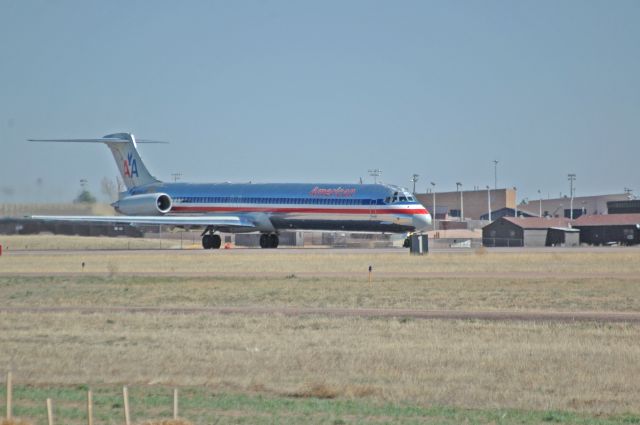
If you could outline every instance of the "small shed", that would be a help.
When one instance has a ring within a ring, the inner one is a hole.
[[[569,225],[570,221],[564,218],[516,217],[502,217],[483,228],[483,245],[489,247],[536,247],[551,246],[553,241],[557,243],[564,238],[566,244],[568,232],[574,234]],[[559,235],[560,229],[566,230],[564,236]],[[553,231],[550,238],[549,231],[552,227],[558,230]],[[573,243],[574,236],[569,236],[569,243]]]
[[[547,232],[547,237],[546,241],[545,246],[561,246],[572,247],[579,246],[580,240],[580,230],[576,228],[570,228],[550,227]]]
[[[640,243],[640,214],[619,214],[597,215],[583,216],[574,221],[574,227],[580,229],[580,242],[593,245],[602,245],[618,243],[624,245],[634,245]]]

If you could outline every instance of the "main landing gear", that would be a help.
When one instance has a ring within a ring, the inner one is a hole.
[[[260,244],[261,248],[277,248],[279,243],[279,240],[278,235],[274,234],[262,234],[260,237]]]
[[[221,239],[220,235],[214,234],[213,228],[208,228],[202,235],[202,245],[204,249],[219,249],[221,246]]]

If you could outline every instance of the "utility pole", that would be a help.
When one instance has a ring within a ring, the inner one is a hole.
[[[413,184],[413,192],[414,196],[416,192],[415,187],[416,189],[416,182],[418,181],[419,175],[417,174],[413,174],[411,179],[410,180]]]
[[[181,179],[182,175],[183,174],[179,172],[176,172],[171,174],[172,178],[173,176],[173,181],[176,182]]]
[[[374,184],[377,184],[377,177],[381,176],[382,170],[376,168],[374,169],[369,169],[368,172],[370,176],[374,177]]]
[[[542,190],[538,189],[539,199],[539,217],[542,217],[542,204],[541,191]]]
[[[574,189],[573,185],[576,178],[576,174],[572,173],[568,174],[568,179],[570,182],[570,220],[573,220],[573,205],[574,193]]]
[[[458,182],[456,184],[458,190],[460,194],[460,221],[463,221],[464,219],[463,199],[463,193],[460,189],[462,185],[462,183]]]
[[[486,187],[487,191],[488,207],[488,219],[490,223],[492,221],[491,214],[491,196],[490,187],[488,184]]]
[[[497,168],[498,160],[495,160],[493,161],[494,165],[494,189],[497,190]]]
[[[436,221],[436,197],[435,188],[436,184],[433,182],[431,182],[432,187],[433,207],[432,212],[433,216],[432,217],[433,224],[433,228],[434,232],[437,228]]]

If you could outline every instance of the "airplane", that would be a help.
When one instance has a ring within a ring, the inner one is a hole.
[[[216,249],[221,247],[220,233],[260,233],[260,247],[265,248],[278,248],[280,232],[297,230],[320,231],[406,233],[426,231],[431,223],[431,214],[406,189],[386,184],[266,183],[204,183],[162,182],[151,175],[140,156],[137,147],[138,143],[167,143],[147,140],[137,140],[132,133],[114,133],[95,139],[28,139],[37,142],[104,143],[111,150],[127,190],[120,193],[119,200],[111,205],[122,215],[106,216],[30,216],[34,219],[49,221],[66,221],[139,225],[161,225],[189,229],[202,229],[202,245],[204,249]]]

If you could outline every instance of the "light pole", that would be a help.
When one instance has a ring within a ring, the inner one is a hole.
[[[494,189],[497,190],[497,168],[498,160],[495,160],[493,161],[494,165]]]
[[[456,184],[458,190],[460,194],[460,221],[463,221],[464,219],[463,199],[463,193],[460,189],[462,185],[462,183],[458,182]]]
[[[574,191],[573,184],[576,178],[576,174],[571,173],[569,174],[568,175],[568,179],[570,182],[570,220],[573,220],[573,205]]]
[[[181,179],[182,175],[183,174],[179,172],[176,172],[171,174],[172,178],[173,177],[174,182],[176,182]]]
[[[436,197],[435,188],[436,184],[433,182],[431,182],[432,188],[433,207],[432,211],[433,215],[432,217],[433,225],[433,230],[435,231],[437,227],[436,222]]]
[[[516,218],[518,217],[517,200],[517,189],[515,186],[513,187],[515,198],[515,202],[514,217]]]
[[[542,206],[541,191],[542,190],[538,189],[539,199],[539,217],[542,217]]]
[[[410,180],[412,183],[413,181],[413,193],[415,196],[415,189],[417,180],[418,182],[419,175],[417,174],[413,174],[411,179]]]
[[[487,191],[488,207],[488,219],[491,223],[492,220],[491,215],[491,200],[490,187],[488,184],[486,187]]]
[[[377,184],[377,177],[381,176],[382,170],[376,168],[374,169],[369,169],[368,172],[370,176],[374,177],[374,184]]]

